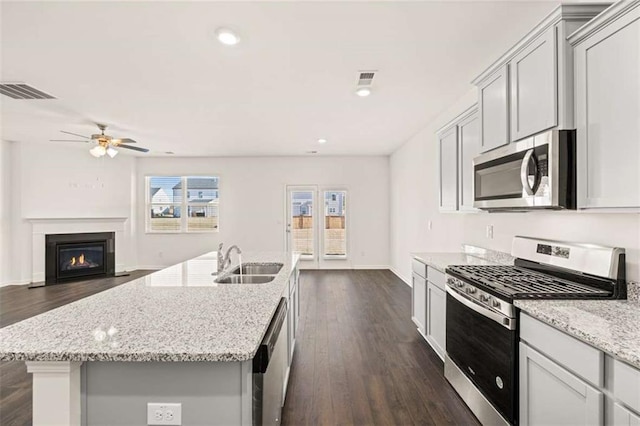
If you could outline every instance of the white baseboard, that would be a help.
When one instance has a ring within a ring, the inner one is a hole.
[[[361,270],[388,270],[391,268],[387,265],[354,265],[353,267],[352,265],[352,269]]]
[[[2,287],[12,285],[27,285],[31,284],[31,281],[26,280],[24,281],[11,281],[3,283],[0,283],[0,287]]]
[[[141,270],[159,270],[167,268],[169,266],[161,265],[163,266],[157,265],[139,265],[135,267],[133,267],[128,271]]]
[[[412,286],[411,282],[405,279],[399,272],[396,268],[390,267],[389,266],[389,270],[392,272],[400,279],[406,284],[410,287],[412,287]]]

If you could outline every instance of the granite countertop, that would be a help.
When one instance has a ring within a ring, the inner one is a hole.
[[[277,262],[285,264],[273,282],[262,284],[215,284],[212,274],[217,272],[217,252],[211,252],[89,297],[0,329],[0,360],[57,361],[245,361],[253,358],[288,283],[290,276],[300,256],[283,253],[242,253],[243,262]]]
[[[533,317],[551,325],[568,334],[614,356],[615,357],[640,369],[640,330],[638,326],[640,322],[640,303],[637,296],[637,284],[631,284],[629,288],[629,299],[617,301],[608,300],[598,301],[576,300],[516,300],[514,305]]]
[[[450,265],[484,265],[507,264],[513,264],[513,257],[505,253],[500,252],[467,245],[464,245],[462,252],[427,252],[411,253],[412,257],[444,273],[446,268]]]

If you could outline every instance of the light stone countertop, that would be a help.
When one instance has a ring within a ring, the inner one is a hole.
[[[0,334],[0,360],[55,361],[245,361],[253,358],[283,294],[288,287],[289,278],[300,256],[284,253],[242,253],[242,262],[279,263],[285,264],[273,282],[262,284],[215,284],[212,274],[217,272],[217,252],[212,252],[162,270],[1,329]]]
[[[614,301],[610,300],[593,301],[583,300],[518,300],[514,302],[515,306],[532,317],[540,320],[619,359],[640,369],[640,304],[632,292],[636,290],[629,289],[629,300]]]
[[[425,252],[411,253],[412,257],[434,268],[443,273],[445,273],[446,268],[451,265],[480,265],[513,264],[514,258],[508,254],[501,252],[468,245],[463,245],[463,251],[459,252]]]

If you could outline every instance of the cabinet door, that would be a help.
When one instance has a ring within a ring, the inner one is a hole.
[[[470,211],[475,210],[473,207],[474,196],[473,179],[473,158],[480,154],[481,149],[480,142],[480,123],[478,113],[476,110],[473,114],[461,121],[458,126],[459,152],[459,201],[460,205],[459,209]]]
[[[508,80],[508,65],[497,71],[484,81],[479,87],[479,101],[481,133],[481,151],[485,152],[498,147],[508,144],[510,140],[509,133],[509,102],[508,93],[509,89]]]
[[[640,416],[634,413],[630,410],[618,403],[614,403],[614,424],[617,426],[640,426]]]
[[[412,279],[413,289],[413,320],[422,334],[425,334],[426,316],[426,280],[413,273]]]
[[[510,93],[510,103],[511,111],[510,118],[511,140],[515,141],[542,131],[557,125],[557,57],[556,30],[555,26],[550,28],[530,44],[511,60],[509,68],[511,88]]]
[[[444,360],[445,350],[445,342],[446,300],[445,291],[428,281],[427,286],[427,340],[439,356]]]
[[[520,343],[520,356],[519,361],[520,377],[520,424],[524,426],[531,425],[603,425],[604,400],[602,392],[598,390],[524,343]]]
[[[574,55],[575,62],[576,112],[578,171],[577,189],[578,193],[578,207],[613,208],[640,207],[640,97],[640,6],[575,46]]]
[[[457,180],[457,160],[458,156],[457,149],[457,126],[452,126],[450,129],[446,130],[438,135],[439,141],[440,165],[440,211],[456,211],[458,207]]]

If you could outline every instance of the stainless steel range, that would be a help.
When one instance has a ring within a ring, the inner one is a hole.
[[[518,424],[517,387],[518,316],[513,301],[519,299],[626,299],[625,254],[623,249],[520,237],[514,237],[512,254],[516,259],[513,266],[451,266],[447,268],[446,337],[445,376],[482,423],[487,425]]]

